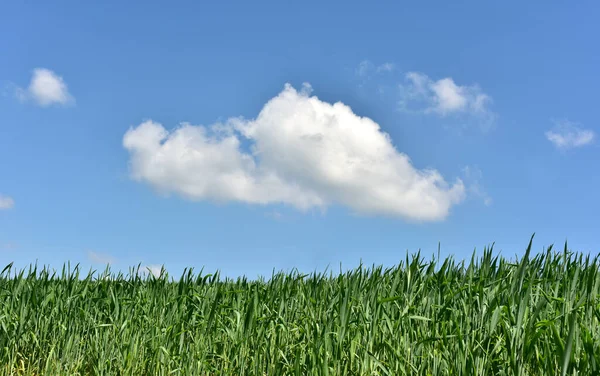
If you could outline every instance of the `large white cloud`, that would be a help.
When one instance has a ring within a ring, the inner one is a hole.
[[[31,81],[27,89],[17,89],[17,96],[22,100],[26,100],[31,99],[39,105],[45,107],[55,104],[65,105],[74,103],[75,100],[73,96],[69,93],[68,88],[62,77],[50,70],[45,68],[37,68],[33,70]]]
[[[123,139],[124,147],[129,151],[131,174],[134,179],[148,183],[160,191],[166,193],[173,192],[194,200],[236,201],[254,204],[284,203],[300,209],[323,208],[331,204],[343,205],[359,213],[398,216],[414,220],[440,220],[447,216],[451,207],[465,197],[465,187],[460,179],[450,186],[436,170],[419,170],[413,167],[408,156],[396,150],[387,134],[381,131],[379,125],[368,118],[358,116],[347,106],[342,103],[329,104],[311,95],[308,84],[299,92],[287,84],[283,91],[268,102],[254,120],[234,118],[224,123],[206,127],[183,124],[169,132],[162,125],[150,120],[128,130]]]
[[[564,150],[581,147],[590,144],[594,141],[595,134],[592,130],[581,128],[578,124],[565,119],[559,121],[555,121],[555,127],[545,133],[546,138],[559,149]]]
[[[5,210],[13,208],[15,203],[14,204],[14,200],[10,197],[5,195],[0,194],[0,210]]]

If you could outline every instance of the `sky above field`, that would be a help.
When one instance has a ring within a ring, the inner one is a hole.
[[[392,265],[419,248],[427,259],[438,252],[464,259],[494,242],[496,250],[509,257],[521,254],[535,231],[534,252],[553,244],[595,254],[599,251],[600,167],[598,98],[600,55],[598,45],[600,6],[596,1],[568,2],[384,2],[181,2],[176,5],[154,2],[41,2],[13,1],[0,4],[0,264],[48,264],[57,268],[67,261],[86,267],[124,269],[139,263],[151,267],[164,264],[175,275],[186,267],[253,277],[296,267],[302,271],[348,268],[360,263]]]

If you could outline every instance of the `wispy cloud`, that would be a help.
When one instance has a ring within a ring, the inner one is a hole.
[[[545,133],[546,138],[557,148],[561,150],[566,150],[580,147],[591,144],[595,138],[594,130],[581,128],[579,124],[562,118],[562,120],[554,121],[555,125],[553,128]]]
[[[5,210],[12,209],[15,205],[14,199],[8,196],[1,194],[0,195],[0,210]]]
[[[400,91],[400,108],[405,111],[412,112],[421,112],[427,114],[434,114],[443,117],[455,114],[464,114],[475,116],[484,121],[486,126],[490,126],[494,121],[497,115],[489,109],[493,99],[481,90],[477,84],[469,85],[457,85],[451,77],[434,80],[422,73],[416,72],[408,72],[405,76],[405,82],[399,85]]]
[[[26,101],[30,100],[42,107],[47,107],[53,105],[66,105],[75,103],[75,98],[69,92],[67,85],[62,77],[50,70],[45,68],[35,68],[32,73],[32,77],[29,85],[26,89],[17,87],[15,95],[22,101]]]
[[[265,214],[266,217],[273,219],[277,221],[281,221],[283,218],[284,217],[282,213],[276,210],[273,210],[266,213]]]
[[[88,249],[87,254],[88,258],[92,263],[101,264],[114,264],[116,259],[112,256],[108,254],[96,252]]]
[[[481,199],[485,206],[491,206],[493,202],[492,198],[490,196],[486,191],[483,185],[483,176],[482,172],[478,167],[474,166],[465,166],[462,170],[467,191],[467,195]]]
[[[387,62],[376,67],[376,71],[379,73],[384,72],[390,72],[394,71],[395,67],[395,64]]]
[[[356,74],[360,77],[365,78],[373,74],[391,72],[395,70],[395,64],[388,62],[383,63],[379,65],[377,65],[368,60],[364,60],[360,62],[356,70]]]
[[[14,250],[18,248],[17,244],[13,243],[0,243],[0,250],[10,251]]]
[[[271,204],[286,204],[302,210],[313,208],[322,209],[333,204],[343,205],[358,213],[401,217],[419,221],[442,220],[448,215],[451,207],[463,200],[465,187],[460,179],[449,185],[438,171],[432,169],[420,170],[415,168],[407,155],[396,150],[389,135],[383,132],[378,124],[368,118],[357,116],[351,108],[341,103],[330,104],[310,95],[309,84],[300,93],[288,84],[281,93],[267,102],[255,120],[232,118],[224,124],[209,126],[183,124],[170,132],[157,122],[147,121],[131,129],[124,135],[123,144],[130,154],[131,175],[136,180],[147,183],[164,193],[175,193],[193,200],[231,201],[262,205]],[[241,149],[242,140],[251,144],[250,153]]]
[[[360,62],[356,70],[356,74],[361,77],[365,77],[366,76],[371,72],[373,68],[373,64],[369,61],[367,60],[363,60],[365,61]]]

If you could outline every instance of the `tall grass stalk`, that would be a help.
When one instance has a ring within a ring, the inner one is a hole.
[[[405,257],[395,268],[362,267],[337,275],[321,273],[274,273],[269,280],[221,279],[218,273],[205,275],[188,270],[176,281],[164,272],[160,277],[140,276],[138,268],[131,268],[128,274],[114,274],[108,269],[83,275],[78,267],[65,266],[60,273],[33,265],[27,270],[15,270],[9,264],[0,275],[0,375],[530,375],[600,375],[600,279],[598,258],[564,251],[549,250],[531,257],[531,242],[523,258],[513,261],[495,255],[490,247],[467,263],[451,259],[426,261],[420,254]]]

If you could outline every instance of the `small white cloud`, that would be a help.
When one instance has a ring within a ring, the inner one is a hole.
[[[0,210],[7,210],[13,208],[15,204],[14,200],[11,197],[0,194]]]
[[[424,74],[416,72],[410,72],[405,75],[405,83],[400,85],[400,109],[411,112],[433,113],[441,116],[445,116],[453,114],[466,114],[475,116],[484,121],[483,125],[490,126],[497,116],[488,108],[492,101],[490,96],[482,92],[478,85],[465,86],[457,85],[452,78],[445,78],[435,81]]]
[[[480,198],[486,206],[491,206],[493,202],[492,198],[488,194],[484,188],[482,183],[483,177],[482,171],[478,167],[472,166],[465,166],[462,170],[467,191],[470,196]]]
[[[432,91],[435,104],[431,109],[444,115],[451,112],[459,111],[463,111],[466,109],[469,99],[468,100],[465,87],[457,86],[451,78],[445,78],[432,83],[431,83],[430,88]]]
[[[115,258],[110,255],[93,251],[92,250],[88,250],[87,255],[89,260],[94,263],[101,264],[114,264],[115,262]]]
[[[3,243],[1,244],[0,245],[0,250],[11,251],[16,249],[19,247],[14,243]]]
[[[546,138],[559,149],[564,150],[581,147],[592,143],[595,138],[595,133],[589,129],[583,129],[578,124],[565,119],[561,120],[555,122],[555,127],[545,133]]]
[[[31,81],[27,89],[17,88],[15,94],[20,101],[32,100],[40,106],[45,107],[55,104],[65,105],[75,103],[74,97],[69,93],[68,88],[62,77],[50,70],[45,68],[37,68],[33,70]]]
[[[409,157],[395,149],[389,135],[383,132],[378,124],[368,118],[358,116],[347,106],[341,103],[330,104],[310,95],[306,90],[299,92],[287,84],[281,93],[267,102],[255,120],[233,118],[225,123],[207,127],[183,124],[170,132],[154,121],[147,121],[131,129],[124,135],[123,144],[130,154],[131,177],[136,180],[148,183],[163,193],[176,193],[193,200],[233,201],[254,204],[287,204],[302,210],[313,208],[323,209],[332,204],[343,205],[358,213],[396,216],[418,221],[441,220],[447,216],[451,207],[464,199],[464,185],[460,179],[450,186],[438,171],[431,169],[421,170],[414,168]],[[242,140],[250,144],[249,152],[242,149]]]

